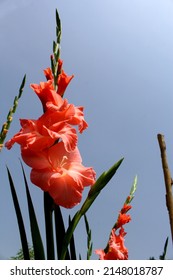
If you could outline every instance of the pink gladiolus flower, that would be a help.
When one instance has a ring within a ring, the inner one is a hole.
[[[128,251],[124,244],[124,237],[126,233],[125,232],[123,228],[121,228],[118,235],[117,236],[114,229],[112,230],[108,244],[108,248],[106,251],[101,249],[95,251],[95,253],[99,255],[100,256],[100,260],[127,260],[128,258]]]
[[[59,112],[54,112],[48,111],[44,114],[37,120],[28,120],[22,119],[20,121],[22,128],[18,133],[13,136],[13,138],[8,141],[5,145],[9,150],[12,147],[14,143],[17,143],[24,147],[34,151],[40,151],[51,146],[58,140],[61,138],[64,143],[66,150],[69,151],[73,150],[77,144],[77,137],[76,130],[67,123],[74,111],[73,105],[70,105],[65,111]]]
[[[132,207],[132,206],[126,203],[123,205],[123,208],[121,210],[122,215],[123,213],[127,213]]]
[[[131,216],[127,214],[126,213],[133,207],[130,205],[125,203],[123,206],[123,207],[120,212],[116,223],[115,229],[117,229],[121,227],[127,223],[131,221]]]
[[[74,75],[68,77],[62,69],[62,62],[59,58],[58,63],[57,91],[54,87],[54,77],[50,68],[45,69],[44,72],[48,82],[40,82],[40,84],[31,84],[31,87],[39,98],[42,104],[44,112],[43,115],[36,120],[20,119],[21,127],[22,127],[19,132],[12,137],[5,145],[9,150],[16,143],[21,144],[21,152],[24,162],[32,168],[31,173],[31,180],[36,186],[40,187],[43,191],[48,192],[55,202],[57,204],[67,208],[71,208],[80,203],[84,187],[91,186],[95,183],[95,178],[96,174],[92,167],[84,167],[82,164],[82,160],[77,145],[77,134],[76,130],[73,126],[77,125],[80,133],[89,126],[88,125],[84,118],[83,107],[76,107],[72,104],[69,104],[67,100],[62,98],[67,87]]]
[[[131,216],[126,214],[127,213],[120,213],[118,217],[116,225],[116,229],[120,228],[121,227],[127,223],[131,221]]]
[[[66,100],[63,100],[61,96],[56,93],[56,91],[55,91],[51,80],[50,80],[46,82],[41,82],[40,85],[34,84],[32,84],[30,85],[32,89],[33,89],[41,101],[43,106],[44,112],[48,109],[48,105],[51,104],[57,105],[56,106],[57,110],[60,110]]]
[[[88,126],[87,122],[84,120],[83,107],[76,107],[72,104],[68,104],[67,99],[62,99],[62,97],[56,93],[52,85],[51,81],[43,83],[42,81],[39,85],[30,85],[34,90],[40,99],[42,103],[45,113],[37,120],[20,120],[22,128],[13,138],[6,143],[6,146],[9,150],[15,142],[30,149],[39,151],[49,147],[55,143],[60,137],[64,143],[66,150],[69,151],[73,150],[77,144],[77,134],[75,129],[70,125],[78,125],[79,131],[81,134]]]
[[[131,221],[131,216],[126,214],[132,207],[131,205],[130,205],[126,202],[123,206],[120,212],[117,220],[111,232],[108,243],[105,249],[104,250],[100,249],[99,250],[95,250],[95,253],[99,255],[101,260],[127,260],[128,258],[128,251],[124,244],[124,237],[126,234],[123,227],[125,224]],[[117,236],[116,232],[119,228],[119,233]],[[130,202],[130,196],[128,201]]]
[[[31,167],[32,167],[31,175],[31,179],[32,183],[39,187],[44,191],[49,193],[52,198],[53,198],[55,203],[66,208],[71,208],[78,204],[81,200],[84,187],[93,185],[95,182],[95,171],[90,167],[84,167],[82,164],[82,160],[79,152],[77,147],[72,151],[70,153],[66,151],[63,142],[60,142],[55,145],[41,152],[30,151],[29,149],[22,149],[22,157],[25,163]]]
[[[66,109],[69,105],[67,99],[62,99],[62,98],[59,94],[58,95],[54,89],[51,81],[47,81],[49,82],[41,82],[40,85],[32,84],[31,87],[33,89],[40,99],[42,103],[44,110],[44,111],[51,110],[58,111],[62,111]],[[71,118],[68,121],[69,124],[74,125],[78,125],[79,131],[81,134],[88,126],[88,125],[84,118],[84,112],[83,114],[84,107],[76,107],[73,105],[74,110],[74,114],[71,114]]]

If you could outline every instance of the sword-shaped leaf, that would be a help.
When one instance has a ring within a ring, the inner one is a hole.
[[[66,232],[65,238],[64,238],[62,251],[61,258],[59,259],[64,260],[65,258],[67,249],[74,231],[81,218],[88,210],[96,198],[100,193],[103,188],[104,188],[114,175],[121,164],[123,160],[123,158],[116,163],[107,171],[102,173],[102,174],[97,180],[95,184],[94,184],[89,192],[87,197],[80,210],[76,213],[71,222]]]
[[[10,186],[11,192],[13,201],[16,214],[20,235],[22,247],[24,260],[28,260],[30,259],[29,252],[28,243],[25,229],[23,220],[22,215],[20,208],[19,201],[18,203],[18,198],[16,192],[13,181],[11,174],[8,168],[7,166],[7,169],[8,175]]]
[[[29,215],[31,231],[32,240],[33,244],[33,248],[34,252],[35,260],[45,260],[45,256],[44,252],[43,243],[42,241],[40,232],[34,208],[29,190],[28,184],[27,182],[25,172],[22,163],[21,163],[24,179],[26,191],[28,205]]]

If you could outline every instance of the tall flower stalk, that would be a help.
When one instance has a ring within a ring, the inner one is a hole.
[[[123,226],[131,221],[131,216],[126,213],[133,207],[130,204],[133,198],[134,198],[134,194],[136,190],[137,186],[137,177],[135,177],[129,196],[127,197],[121,210],[120,211],[116,222],[112,228],[111,232],[109,236],[109,240],[105,248],[106,249],[101,249],[95,250],[95,253],[98,254],[101,260],[127,260],[128,258],[128,250],[125,246],[125,241],[124,236],[125,238],[126,233]],[[116,232],[119,230],[119,233]]]
[[[93,167],[85,167],[82,162],[82,158],[78,146],[78,136],[86,130],[88,126],[84,116],[84,107],[70,104],[64,96],[66,90],[74,75],[68,76],[63,69],[63,62],[60,57],[61,23],[57,10],[56,11],[56,41],[53,42],[53,53],[50,57],[52,65],[44,70],[46,81],[35,84],[31,84],[31,88],[36,94],[42,103],[43,109],[42,115],[37,119],[20,119],[21,129],[11,139],[6,142],[5,146],[10,150],[16,142],[20,145],[22,160],[31,168],[30,177],[31,182],[44,191],[44,210],[46,237],[46,243],[47,259],[55,259],[57,254],[58,259],[77,259],[76,254],[74,238],[74,232],[82,217],[84,216],[88,239],[88,247],[87,259],[90,259],[92,250],[91,233],[86,215],[86,213],[102,190],[108,183],[117,171],[123,160],[123,158],[118,161],[107,171],[103,172],[101,176],[96,180],[96,174]],[[29,212],[34,254],[36,259],[45,259],[45,255],[42,241],[32,201],[26,179],[23,167],[22,167],[25,183]],[[71,209],[82,202],[82,195],[85,187],[90,187],[86,200],[84,202],[73,218],[69,218],[69,226],[65,231],[65,228],[60,206]],[[13,199],[15,208],[18,207],[16,213],[17,217],[20,216],[22,221],[20,208],[10,173],[8,173],[11,181],[11,186],[14,193]],[[28,259],[28,252],[26,235],[23,244],[24,257]],[[15,102],[12,113],[15,111],[16,103],[20,97],[23,89],[24,81],[23,81],[18,98]],[[125,236],[122,226],[120,236]],[[129,204],[132,198],[129,198],[125,205]],[[110,244],[106,249],[105,254],[109,251]],[[123,215],[128,211],[123,208],[124,213],[119,213]],[[134,188],[130,195],[134,194]],[[118,227],[116,223],[114,230]],[[24,235],[21,234],[22,241]],[[24,224],[22,231],[24,233]]]

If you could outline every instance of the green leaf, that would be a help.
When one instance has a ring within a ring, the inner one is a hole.
[[[87,260],[90,260],[90,258],[92,254],[92,249],[91,234],[91,229],[90,229],[86,214],[84,214],[84,218],[85,224],[87,235]]]
[[[103,173],[102,174],[97,180],[96,182],[91,188],[89,192],[88,196],[80,210],[80,212],[83,216],[85,214],[101,191],[108,183],[115,174],[121,164],[123,160],[123,158],[116,163],[107,171]]]
[[[168,241],[169,238],[167,237],[165,242],[163,254],[161,255],[160,255],[159,259],[161,260],[165,260],[167,251]]]
[[[63,243],[63,247],[61,256],[61,260],[63,260],[65,259],[66,251],[70,242],[72,236],[75,229],[81,218],[88,210],[94,201],[101,191],[107,184],[114,175],[121,164],[123,160],[124,159],[121,159],[115,164],[106,172],[105,172],[100,176],[96,182],[91,188],[87,197],[80,210],[76,213],[71,222],[66,232],[66,234]]]
[[[54,208],[54,204],[53,200],[50,196],[48,192],[44,192],[44,206],[45,220],[46,236],[47,254],[47,259],[50,260],[55,260],[54,243],[53,228],[52,215]]]
[[[35,260],[45,260],[45,257],[43,245],[39,228],[37,221],[35,212],[31,197],[29,190],[28,184],[26,178],[26,177],[22,163],[21,163],[24,179],[26,191],[28,205],[29,215],[31,231],[32,240],[33,244],[33,248],[34,252]]]
[[[73,234],[70,241],[70,252],[71,260],[76,260],[77,259],[76,254],[75,242],[74,238],[74,234]],[[71,222],[71,219],[69,216],[69,226]],[[67,251],[68,253],[68,250]]]
[[[57,205],[55,205],[54,215],[55,221],[55,229],[56,241],[57,253],[58,259],[60,258],[62,250],[62,245],[65,234],[65,228],[62,215],[60,207]],[[70,260],[70,256],[68,251],[67,249],[66,259]]]
[[[167,236],[164,246],[164,250],[162,254],[162,255],[159,256],[159,260],[165,260],[166,258],[167,249],[168,243],[168,239],[169,239]],[[157,260],[153,257],[150,257],[149,260]]]
[[[29,260],[30,258],[29,254],[28,243],[26,233],[22,216],[18,200],[14,185],[12,178],[12,177],[8,168],[7,166],[7,168],[8,175],[10,186],[11,192],[14,205],[17,219],[19,231],[20,232],[21,244],[22,244],[23,256],[25,260]]]

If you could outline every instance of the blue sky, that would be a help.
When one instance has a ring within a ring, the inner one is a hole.
[[[157,139],[157,133],[164,133],[166,141],[169,165],[173,173],[173,148],[172,125],[170,121],[173,115],[173,39],[172,35],[173,25],[173,2],[169,0],[132,0],[82,1],[78,0],[70,1],[64,0],[48,1],[42,0],[8,1],[0,1],[0,58],[1,64],[0,87],[0,124],[4,121],[25,73],[27,77],[26,87],[8,135],[8,139],[19,130],[19,118],[38,118],[42,113],[41,104],[30,88],[30,83],[38,83],[44,80],[43,69],[50,65],[50,55],[52,51],[52,42],[55,38],[55,9],[58,9],[62,23],[61,57],[64,62],[64,69],[66,73],[75,75],[66,92],[66,97],[72,104],[85,106],[85,117],[90,127],[79,137],[79,146],[84,166],[93,166],[97,173],[97,177],[124,156],[124,161],[115,176],[97,199],[95,203],[88,212],[88,219],[92,229],[93,245],[94,249],[104,248],[108,238],[110,230],[126,197],[129,193],[134,177],[138,174],[138,186],[131,210],[132,222],[126,225],[126,245],[129,250],[129,259],[146,259],[152,256],[158,257],[162,253],[165,240],[169,235],[168,258],[173,258],[171,239],[167,210],[165,204],[165,190],[159,150]],[[16,219],[12,203],[6,171],[6,164],[11,169],[29,232],[28,216],[19,160],[20,152],[18,144],[10,151],[3,149],[0,156],[1,179],[0,196],[0,221],[1,225],[0,234],[0,258],[5,259],[15,254],[20,247],[20,243]],[[41,190],[32,185],[30,187],[42,233],[44,238],[44,226]],[[83,221],[76,230],[76,240],[78,251],[85,259],[85,251],[86,241]],[[63,209],[65,220],[70,213],[74,214],[79,207],[72,210]],[[29,178],[29,169],[26,165],[26,170]],[[87,188],[84,194],[84,199],[87,194]],[[93,254],[93,259],[98,257]]]

